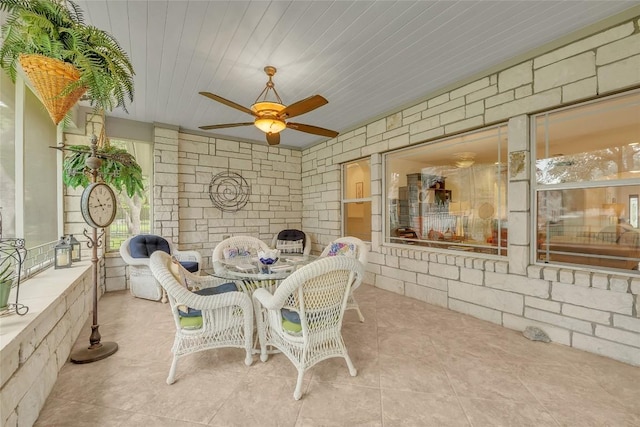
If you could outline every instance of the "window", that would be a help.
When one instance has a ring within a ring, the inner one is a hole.
[[[14,85],[5,73],[0,73],[0,162],[0,206],[2,238],[24,238],[28,251],[24,266],[27,277],[52,265],[53,249],[58,240],[61,220],[58,215],[58,202],[62,196],[57,184],[58,158],[57,151],[48,147],[56,145],[57,131],[45,108],[35,95],[18,79],[18,83]]]
[[[125,190],[117,193],[118,203],[117,216],[109,228],[109,250],[117,251],[120,247],[121,243],[129,237],[138,234],[151,232],[151,220],[150,215],[151,209],[150,184],[152,180],[153,158],[153,148],[151,143],[140,141],[110,138],[111,145],[125,150],[134,156],[142,171],[145,189],[143,198],[137,195],[129,197]]]
[[[371,241],[371,196],[370,183],[371,179],[370,164],[370,160],[359,160],[343,165],[343,187],[342,194],[343,216],[343,235],[356,237],[364,241]]]
[[[501,125],[385,154],[385,164],[386,242],[505,255],[507,248],[507,125]]]
[[[59,193],[57,186],[57,158],[56,151],[48,147],[56,145],[56,128],[44,106],[30,90],[24,88],[24,103],[15,98],[15,86],[6,74],[1,72],[0,121],[0,137],[2,141],[0,153],[0,201],[3,219],[3,236],[24,238],[27,249],[56,242],[59,222],[57,204]],[[18,115],[28,119],[17,134],[22,136],[20,140],[16,139],[16,127]]]
[[[534,116],[532,130],[535,143],[536,223],[537,261],[577,264],[609,269],[638,270],[640,259],[640,231],[638,227],[638,195],[640,187],[640,90],[630,93]]]

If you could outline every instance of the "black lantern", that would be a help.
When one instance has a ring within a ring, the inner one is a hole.
[[[63,235],[58,243],[54,248],[54,257],[55,269],[64,268],[69,268],[72,264],[72,250],[71,246]]]
[[[70,234],[68,240],[71,247],[71,257],[73,262],[80,262],[81,260],[81,245],[79,241],[72,235],[74,234]]]

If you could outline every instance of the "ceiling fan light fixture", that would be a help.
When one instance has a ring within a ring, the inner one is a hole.
[[[279,113],[285,109],[284,105],[276,102],[264,101],[260,101],[255,103],[251,106],[251,110],[258,116],[254,122],[255,126],[262,131],[266,133],[278,133],[286,128],[286,123],[278,117]]]
[[[459,168],[468,168],[472,166],[475,162],[473,159],[463,159],[456,161],[456,166]]]
[[[254,125],[266,134],[266,140],[269,145],[278,145],[280,141],[280,132],[287,128],[306,133],[333,138],[337,136],[338,132],[316,126],[299,123],[286,123],[287,119],[307,113],[328,103],[326,99],[319,95],[314,95],[296,102],[287,106],[284,105],[275,88],[272,78],[276,72],[276,68],[272,66],[267,66],[263,69],[269,78],[265,87],[252,106],[248,108],[215,94],[206,91],[198,92],[203,96],[253,116],[254,122],[232,123],[202,126],[198,128],[205,130]]]
[[[265,101],[260,101],[255,103],[251,106],[251,110],[259,116],[269,115],[276,116],[285,109],[285,105],[277,102]]]
[[[276,118],[270,117],[264,117],[258,118],[254,121],[255,126],[262,131],[266,133],[278,133],[286,128],[286,123],[283,121]]]
[[[454,156],[456,159],[455,163],[458,168],[468,168],[472,166],[475,162],[475,152],[461,152],[459,153],[455,153]]]

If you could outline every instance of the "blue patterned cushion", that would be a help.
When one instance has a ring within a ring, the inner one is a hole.
[[[339,255],[351,257],[356,257],[356,245],[349,243],[332,243],[329,251],[327,255],[330,256],[335,256]]]
[[[223,251],[223,255],[225,259],[231,259],[237,257],[244,257],[251,256],[251,252],[248,248],[244,247],[240,248],[238,247],[234,248],[232,247],[228,247],[230,248],[225,248]]]

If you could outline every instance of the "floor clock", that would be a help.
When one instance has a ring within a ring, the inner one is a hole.
[[[95,362],[110,356],[118,350],[118,345],[114,342],[101,342],[98,320],[98,249],[102,244],[104,234],[104,228],[109,226],[115,218],[117,207],[117,201],[114,193],[108,185],[97,181],[99,168],[102,161],[96,156],[97,144],[97,137],[93,135],[91,141],[91,155],[87,159],[86,164],[91,170],[92,182],[83,192],[81,199],[81,210],[84,220],[91,228],[91,236],[85,228],[83,233],[88,240],[87,245],[92,251],[92,257],[91,261],[93,265],[92,277],[93,297],[93,319],[88,347],[71,353],[71,361],[78,364]],[[102,229],[99,235],[97,229]]]

